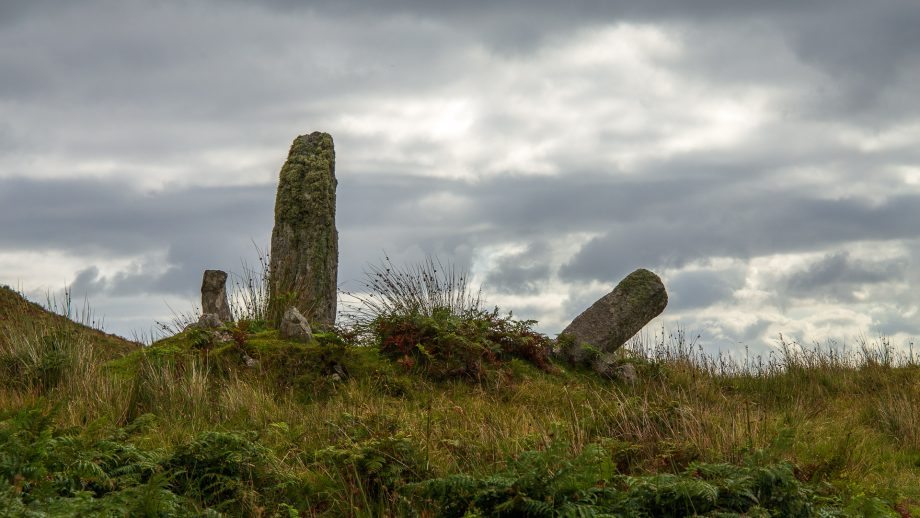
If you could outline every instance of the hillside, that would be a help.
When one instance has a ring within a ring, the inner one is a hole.
[[[0,347],[7,346],[12,339],[45,334],[50,330],[62,331],[72,333],[89,342],[105,357],[116,357],[137,349],[139,345],[116,335],[108,334],[76,322],[64,316],[52,312],[35,303],[29,301],[7,286],[0,286]]]
[[[653,344],[631,343],[619,359],[634,366],[639,378],[633,382],[610,379],[561,364],[539,353],[555,342],[529,330],[531,324],[483,311],[459,316],[436,312],[378,318],[364,334],[349,330],[316,334],[312,343],[288,342],[260,321],[242,321],[217,330],[191,329],[113,360],[88,354],[70,338],[37,353],[36,364],[55,366],[38,372],[28,383],[0,377],[0,507],[11,516],[470,516],[916,516],[920,499],[920,367],[909,361],[897,366],[882,348],[851,359],[791,345],[748,370],[696,354],[680,334]],[[61,323],[30,306],[15,314],[56,325]],[[29,351],[28,343],[6,344],[5,351]]]

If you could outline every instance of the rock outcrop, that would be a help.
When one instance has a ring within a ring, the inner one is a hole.
[[[220,322],[226,323],[232,320],[226,289],[227,273],[220,270],[205,270],[202,283],[201,292],[202,316],[214,314]]]
[[[296,307],[314,326],[328,327],[334,324],[336,312],[338,255],[338,235],[335,224],[336,194],[335,155],[332,137],[328,133],[315,132],[294,139],[287,160],[281,169],[275,207],[275,222],[271,240],[269,317],[274,325],[279,326],[286,310],[291,306]]]
[[[290,307],[283,315],[279,328],[279,335],[282,339],[305,342],[313,341],[313,337],[311,328],[306,318],[294,307]]]
[[[562,335],[568,335],[572,342],[572,347],[564,355],[576,361],[580,358],[588,357],[583,346],[588,345],[598,353],[611,353],[615,351],[665,309],[668,301],[666,290],[660,278],[655,274],[645,269],[638,269],[627,276],[609,293],[597,301],[572,321],[563,331]]]

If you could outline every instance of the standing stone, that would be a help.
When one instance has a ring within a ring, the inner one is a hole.
[[[225,323],[232,320],[230,309],[227,297],[226,289],[227,273],[220,270],[205,270],[201,290],[202,316],[211,314],[215,315],[218,320]]]
[[[563,330],[562,334],[569,335],[574,339],[575,351],[569,352],[567,356],[577,356],[580,344],[588,344],[601,353],[611,353],[615,351],[665,309],[668,299],[664,285],[657,275],[645,269],[638,269],[627,276],[609,293],[600,299],[572,321],[570,325]]]
[[[269,315],[274,325],[278,326],[286,309],[291,306],[297,307],[310,322],[321,327],[328,327],[334,324],[336,313],[338,250],[338,235],[335,224],[336,195],[335,158],[333,139],[328,133],[316,132],[295,138],[287,159],[281,170],[275,206],[275,221],[271,242]]]

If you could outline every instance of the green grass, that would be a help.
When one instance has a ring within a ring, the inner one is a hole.
[[[70,304],[69,293],[65,293],[65,299],[61,304],[51,300],[48,304],[59,312],[50,311],[26,299],[9,287],[0,285],[0,348],[9,347],[13,341],[18,346],[25,342],[47,334],[50,329],[65,333],[71,333],[91,341],[97,353],[109,357],[117,356],[138,348],[139,344],[94,328],[95,319],[88,309],[74,311]]]
[[[312,344],[289,343],[254,323],[211,334],[185,332],[143,349],[113,349],[103,334],[61,333],[53,318],[26,333],[5,332],[0,359],[30,358],[34,369],[0,377],[0,516],[413,516],[693,516],[918,516],[920,507],[920,368],[909,359],[894,360],[883,345],[850,356],[789,345],[775,356],[745,367],[701,355],[682,337],[632,344],[621,358],[636,365],[640,381],[627,385],[559,364],[547,369],[516,355],[484,355],[477,378],[432,376],[426,366],[381,354],[375,344],[351,345],[354,337],[320,334]],[[476,343],[476,334],[444,326],[437,328]]]

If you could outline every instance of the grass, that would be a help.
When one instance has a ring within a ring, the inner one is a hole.
[[[404,315],[420,315],[428,317],[441,313],[455,317],[463,317],[482,312],[481,291],[470,290],[468,272],[460,269],[452,263],[443,264],[437,257],[428,256],[424,262],[403,266],[395,264],[386,256],[379,264],[369,266],[361,291],[357,293],[346,293],[348,299],[344,316],[351,326],[360,329],[372,327],[378,319]]]
[[[127,351],[138,348],[138,344],[115,335],[105,333],[97,328],[102,326],[85,304],[82,308],[75,310],[71,302],[69,292],[65,291],[63,300],[58,301],[49,296],[47,309],[26,299],[17,292],[6,286],[0,286],[0,348],[12,347],[12,343],[34,342],[35,337],[43,335],[50,330],[73,333],[84,339],[92,342],[96,351],[106,356],[119,355]]]
[[[591,516],[918,516],[920,505],[920,368],[911,356],[897,357],[885,341],[847,352],[782,342],[773,356],[738,362],[706,355],[683,333],[634,340],[621,352],[621,361],[635,364],[640,380],[628,385],[559,364],[548,370],[519,355],[487,357],[477,378],[430,376],[423,369],[382,353],[378,343],[353,344],[350,334],[319,333],[315,345],[286,342],[254,320],[208,334],[186,331],[139,350],[90,331],[59,332],[63,321],[21,301],[5,316],[0,368],[30,368],[0,375],[0,516],[207,516]],[[458,334],[449,325],[436,333]],[[31,315],[28,326],[17,315]]]

